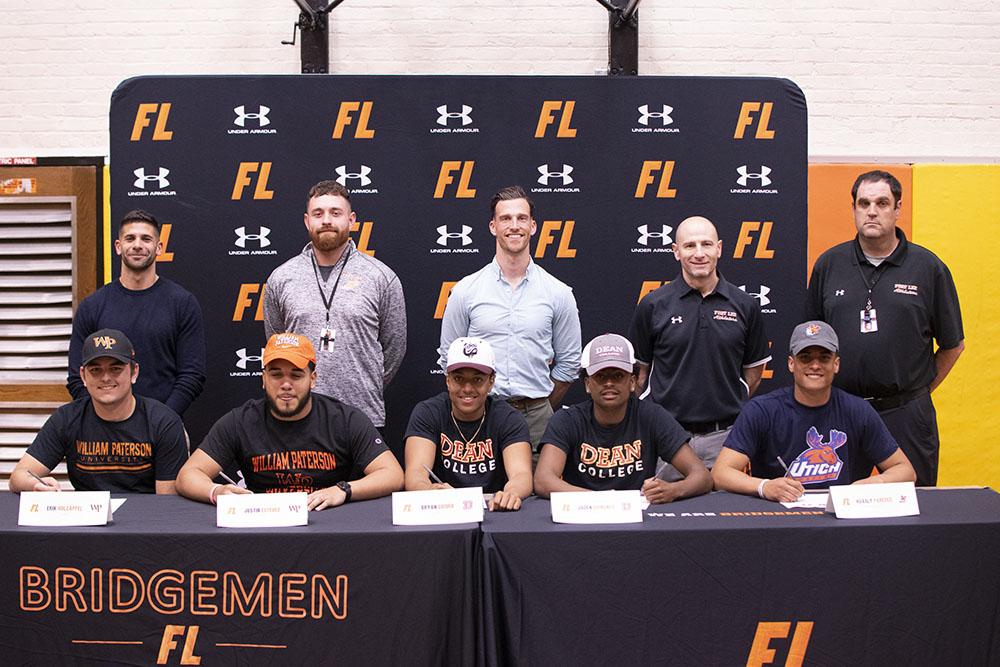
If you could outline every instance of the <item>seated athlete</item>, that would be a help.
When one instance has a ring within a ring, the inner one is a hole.
[[[35,491],[60,491],[59,483],[49,474],[65,457],[71,483],[75,490],[175,494],[175,478],[188,456],[183,424],[175,412],[155,399],[134,395],[131,389],[139,374],[132,344],[123,332],[112,329],[102,329],[86,337],[82,346],[82,366],[77,370],[88,395],[62,406],[47,420],[11,474],[9,484],[12,492]]]
[[[402,488],[403,471],[368,417],[358,410],[330,397],[312,393],[316,383],[316,354],[308,338],[291,332],[271,335],[263,352],[263,385],[265,397],[248,401],[219,419],[178,475],[177,488],[182,495],[199,501],[215,503],[218,495],[257,492],[308,492],[308,508],[315,510],[338,506],[350,501],[382,497]],[[241,468],[249,490],[233,485],[216,484],[212,480],[233,461]]]
[[[831,386],[840,364],[838,336],[828,323],[810,320],[797,326],[791,335],[788,367],[793,376],[793,385],[754,398],[744,407],[722,449],[712,473],[716,489],[758,496],[772,501],[787,502],[799,499],[806,487],[819,489],[842,484],[915,481],[915,471],[873,408],[866,401]],[[881,474],[869,476],[874,464]]]
[[[405,456],[405,485],[407,490],[481,486],[486,493],[493,493],[488,510],[519,510],[522,499],[532,494],[531,454],[529,430],[525,417],[506,402],[490,395],[495,379],[494,355],[488,342],[479,338],[459,337],[449,345],[445,375],[447,391],[417,404],[412,412],[406,433]],[[441,483],[432,482],[427,469],[432,470]]]
[[[605,334],[590,341],[584,349],[581,374],[590,399],[558,412],[553,416],[542,439],[543,446],[534,479],[536,493],[544,498],[556,491],[613,490],[640,489],[651,504],[662,504],[681,498],[703,494],[711,490],[711,475],[688,444],[689,435],[665,409],[652,401],[641,401],[633,394],[636,384],[636,363],[631,342],[618,334]],[[685,476],[681,481],[670,482],[654,477],[657,457],[670,463]]]

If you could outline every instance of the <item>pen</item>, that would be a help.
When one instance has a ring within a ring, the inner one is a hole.
[[[785,476],[789,476],[790,472],[788,467],[780,456],[778,456],[777,459],[780,464],[785,471]]]
[[[221,477],[229,484],[236,486],[240,486],[238,484],[222,471],[220,469],[219,476]]]
[[[434,482],[439,484],[443,484],[442,480],[428,467],[423,463],[422,466],[428,473],[430,477]]]
[[[51,488],[51,486],[37,475],[31,471],[30,470],[26,470],[26,472],[38,481],[47,487]]]

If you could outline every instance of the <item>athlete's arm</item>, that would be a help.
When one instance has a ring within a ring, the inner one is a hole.
[[[206,453],[199,449],[193,452],[188,460],[181,469],[176,479],[176,491],[184,497],[201,502],[215,504],[218,496],[228,494],[246,494],[252,491],[230,484],[223,485],[212,482],[222,471],[222,466]],[[160,493],[159,486],[160,482],[157,482],[157,493]]]
[[[750,461],[746,455],[724,446],[721,451],[711,473],[712,478],[716,489],[753,496],[758,496],[758,488],[761,488],[764,498],[774,501],[789,502],[796,500],[804,493],[804,488],[796,479],[785,477],[768,480],[752,477],[745,472],[748,468]]]
[[[897,482],[916,481],[916,474],[914,468],[901,449],[897,448],[893,454],[883,461],[877,464],[879,474],[857,480],[854,484],[888,483]]]

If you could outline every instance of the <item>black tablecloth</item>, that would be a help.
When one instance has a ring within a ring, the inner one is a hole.
[[[805,639],[805,665],[1000,665],[1000,496],[989,490],[932,490],[919,492],[920,517],[842,521],[814,510],[792,510],[755,498],[719,493],[648,509],[643,524],[603,526],[558,525],[551,522],[549,502],[532,498],[516,515],[492,516],[483,526],[487,662],[505,664],[611,664],[747,665],[757,632],[776,635],[757,649],[758,663],[784,664],[796,634]]]
[[[18,496],[0,493],[0,644],[2,664],[155,664],[166,638],[177,643],[165,656],[167,664],[180,664],[185,643],[198,626],[192,654],[202,657],[202,664],[470,664],[478,658],[480,530],[476,524],[440,527],[393,527],[389,498],[358,503],[311,514],[307,527],[256,529],[216,529],[214,507],[171,496],[131,495],[107,527],[37,528],[16,526]],[[251,598],[255,582],[263,587],[270,580],[269,608],[233,597],[237,593]],[[117,614],[108,609],[117,595],[119,607],[135,609]],[[134,583],[139,582],[141,601],[131,606]]]

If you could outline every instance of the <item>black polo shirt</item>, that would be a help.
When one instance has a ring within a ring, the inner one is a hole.
[[[820,256],[813,269],[806,305],[806,319],[820,319],[832,325],[839,337],[841,361],[834,385],[861,397],[890,397],[927,386],[936,376],[933,342],[946,349],[956,347],[964,338],[959,302],[953,279],[946,265],[929,250],[908,241],[897,227],[898,246],[877,268],[868,262],[857,239],[833,247]],[[861,313],[867,304],[869,286],[873,284],[871,300],[876,313],[877,331],[861,334]]]
[[[651,397],[681,422],[707,422],[735,419],[748,396],[748,388],[743,378],[743,368],[763,364],[771,358],[762,320],[756,300],[724,279],[721,275],[714,291],[703,298],[699,291],[690,287],[681,276],[647,295],[637,306],[629,331],[638,362],[652,365],[649,382]]]

